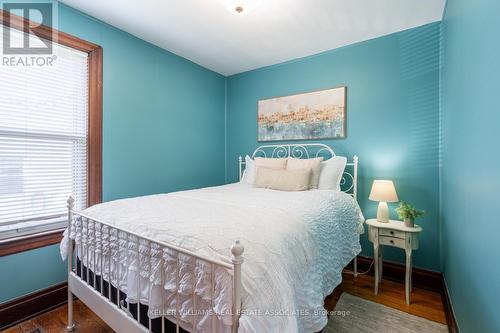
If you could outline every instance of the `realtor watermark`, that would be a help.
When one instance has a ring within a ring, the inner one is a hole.
[[[50,56],[2,56],[2,60],[1,62],[2,66],[14,67],[16,66],[33,67],[52,66],[57,57],[55,54]]]
[[[330,316],[328,317],[336,316],[343,317],[350,316],[351,312],[347,310],[337,310],[329,311],[325,309],[269,309],[247,309],[238,311],[238,315],[243,315],[257,317],[261,316],[266,317],[307,317]],[[165,311],[161,311],[161,309],[149,310],[148,315],[152,317],[159,317],[163,316],[170,317],[175,317],[178,313],[181,317],[192,316],[205,316],[209,315],[226,316],[232,316],[232,311],[228,309],[215,312],[213,309],[199,309],[195,310],[191,309],[186,310],[178,309],[180,310],[175,309],[166,309]]]
[[[56,13],[57,4],[52,1],[33,1],[0,1],[4,20],[2,27],[2,52],[0,64],[3,66],[14,67],[18,66],[27,67],[37,67],[52,66],[57,58],[53,51],[53,43],[56,39],[55,26]]]

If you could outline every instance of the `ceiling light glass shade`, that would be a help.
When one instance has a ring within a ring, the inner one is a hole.
[[[242,15],[247,14],[253,10],[258,6],[261,1],[262,0],[219,0],[227,10],[233,14],[238,15]]]

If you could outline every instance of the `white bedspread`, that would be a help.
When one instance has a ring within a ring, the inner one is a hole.
[[[245,247],[242,284],[245,290],[238,332],[318,332],[327,324],[327,316],[323,309],[323,301],[341,281],[341,271],[360,251],[359,236],[363,219],[359,206],[352,197],[342,192],[325,190],[313,190],[301,192],[284,192],[254,188],[245,184],[236,184],[112,201],[88,208],[83,212],[91,217],[156,240],[168,242],[203,255],[229,262],[231,246],[238,238]],[[86,265],[127,293],[129,302],[137,302],[139,292],[141,302],[150,306],[150,315],[177,308],[187,313],[193,306],[191,292],[195,287],[197,308],[210,309],[210,267],[204,262],[191,260],[171,251],[139,245],[141,257],[139,270],[137,263],[137,248],[132,245],[127,249],[124,233],[117,235],[115,230],[95,230],[91,224],[80,233],[78,229],[80,221],[76,219],[70,237],[76,240],[78,255]],[[229,315],[231,296],[231,277],[226,270],[220,269],[216,271],[216,292],[215,311],[218,315],[217,332],[228,331],[232,321]],[[175,264],[166,269],[163,275],[159,270],[162,255],[166,262],[181,265],[181,283],[178,291],[175,282]],[[210,315],[198,312],[196,320],[197,330],[210,333]],[[192,316],[185,314],[181,325],[190,331]],[[87,259],[87,233],[96,235],[97,243],[88,242],[89,254]],[[67,232],[61,244],[61,256],[66,257]],[[137,292],[139,271],[141,291]],[[94,246],[98,253],[95,259],[92,254]],[[115,264],[119,257],[120,264]]]

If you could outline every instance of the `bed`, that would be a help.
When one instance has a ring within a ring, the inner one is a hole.
[[[72,198],[68,199],[68,226],[61,243],[61,255],[68,260],[68,331],[74,328],[72,303],[74,294],[118,332],[318,332],[328,323],[323,301],[341,281],[341,271],[360,252],[359,235],[362,231],[363,217],[356,201],[358,160],[355,156],[353,161],[349,162],[342,178],[343,191],[313,190],[298,192],[284,192],[252,187],[241,182],[222,186],[118,200],[96,205],[79,212],[74,211]],[[330,158],[336,155],[330,147],[320,144],[300,145],[267,145],[258,147],[251,156],[308,158],[312,156]],[[239,164],[240,179],[246,163],[240,157]]]

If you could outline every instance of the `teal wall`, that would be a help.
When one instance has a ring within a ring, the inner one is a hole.
[[[104,54],[103,137],[103,199],[106,200],[220,184],[224,183],[224,138],[225,126],[224,122],[225,78],[222,76],[63,5],[59,5],[59,30],[69,33],[102,46]],[[65,267],[57,251],[57,245],[0,258],[0,303],[13,298],[65,280]]]
[[[234,182],[237,178],[237,156],[251,153],[257,145],[257,101],[261,99],[344,85],[348,86],[347,111],[347,139],[321,141],[332,146],[337,154],[347,156],[360,155],[360,182],[359,201],[366,218],[376,217],[376,203],[367,200],[373,179],[393,179],[400,197],[427,211],[427,215],[418,222],[425,228],[421,238],[421,247],[414,257],[416,266],[440,271],[439,180],[439,66],[440,22],[382,37],[295,61],[255,70],[229,77],[227,84],[227,161],[228,179]],[[387,248],[385,259],[399,261],[403,259],[402,252]],[[365,234],[362,238],[363,253],[367,255],[373,254]],[[392,218],[397,217],[392,209]]]
[[[11,255],[0,258],[0,303],[32,292],[41,289],[43,289],[66,280],[67,268],[66,263],[62,261],[59,252],[59,244],[54,245]]]
[[[442,228],[443,270],[461,333],[476,332],[500,332],[500,317],[497,312],[500,307],[500,284],[499,244],[500,226],[497,207],[500,201],[500,162],[499,145],[500,141],[498,126],[500,122],[499,101],[500,77],[500,2],[496,0],[448,0],[443,26],[443,38],[442,105],[443,123]]]

